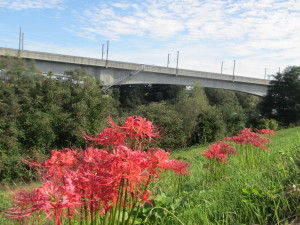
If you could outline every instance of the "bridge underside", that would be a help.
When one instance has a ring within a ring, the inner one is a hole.
[[[65,71],[69,70],[73,70],[79,67],[85,69],[87,73],[102,81],[108,88],[114,85],[135,84],[163,84],[186,85],[191,85],[198,82],[204,87],[213,88],[232,90],[242,92],[253,94],[258,96],[262,96],[266,94],[270,81],[254,78],[228,75],[216,73],[171,68],[131,63],[97,59],[91,58],[65,55],[39,52],[25,50],[19,51],[15,49],[3,48],[0,47],[0,55],[4,56],[9,55],[15,57],[21,57],[29,63],[33,59],[40,70],[45,73],[52,71],[56,74],[64,74]]]
[[[198,77],[190,77],[177,75],[166,75],[162,76],[159,74],[149,73],[145,72],[141,72],[133,77],[128,77],[128,79],[121,84],[165,84],[184,85],[188,86],[196,83],[200,83],[202,87],[212,88],[232,90],[242,92],[249,93],[254,95],[261,96],[265,95],[267,91],[267,86],[260,85],[248,83],[244,83],[230,80],[229,81],[219,80],[214,80],[206,78]]]
[[[158,73],[142,71],[134,75],[130,75],[134,73],[134,70],[129,70],[110,68],[106,68],[102,66],[90,66],[82,65],[70,64],[55,62],[51,62],[36,60],[37,67],[43,72],[47,72],[50,70],[58,74],[62,74],[68,70],[73,70],[79,67],[84,69],[90,74],[94,76],[94,77],[103,81],[105,85],[111,85],[115,83],[118,85],[133,84],[165,84],[184,85],[188,86],[198,82],[204,87],[222,89],[231,90],[248,93],[259,96],[265,95],[268,87],[265,85],[260,85],[256,83],[241,82],[235,77],[227,75],[228,80],[220,79],[213,79],[204,77],[200,77],[181,75],[172,74]],[[118,80],[122,80],[122,82],[118,83]]]

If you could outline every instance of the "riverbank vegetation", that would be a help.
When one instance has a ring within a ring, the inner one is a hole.
[[[109,119],[111,127],[116,127],[128,118],[144,118],[156,126],[159,133],[159,140],[151,143],[155,149],[166,149],[165,153],[171,153],[170,157],[184,162],[190,176],[180,176],[168,172],[160,174],[160,179],[146,185],[146,189],[135,195],[129,192],[123,180],[122,189],[128,195],[116,196],[124,200],[120,207],[115,206],[111,219],[116,224],[120,216],[125,223],[148,224],[289,224],[296,223],[299,212],[299,162],[300,140],[298,127],[278,131],[272,138],[273,142],[269,143],[270,134],[256,134],[263,129],[274,130],[299,125],[299,90],[299,74],[298,67],[287,68],[282,74],[278,74],[272,82],[276,88],[271,88],[264,98],[226,90],[206,89],[197,84],[192,87],[184,87],[169,85],[127,85],[115,87],[109,90],[102,90],[103,84],[89,75],[81,68],[65,72],[64,76],[57,76],[50,71],[46,74],[42,74],[33,61],[26,64],[24,60],[8,57],[0,57],[0,180],[8,185],[12,182],[34,182],[28,188],[39,187],[40,183],[35,169],[30,162],[41,165],[54,156],[55,150],[71,148],[61,154],[73,155],[79,162],[83,160],[82,155],[77,157],[72,149],[88,149],[90,142],[100,138],[102,132],[107,132],[107,118],[112,118],[115,122]],[[140,201],[141,210],[132,205],[132,210],[127,211],[125,199],[130,195],[138,197],[134,201]],[[1,211],[10,203],[8,190],[1,190]],[[150,152],[147,156],[140,153],[140,158],[154,159]],[[4,218],[2,213],[0,219],[10,224],[12,220]],[[166,169],[168,164],[160,165],[154,169]],[[290,103],[288,107],[282,103],[285,99]],[[120,157],[111,154],[107,151],[107,157]],[[47,183],[46,187],[54,190],[54,186]],[[111,141],[119,140],[120,136],[114,136]],[[134,215],[134,219],[128,219],[128,213]],[[69,211],[73,216],[82,214]],[[149,166],[144,171],[154,171]],[[247,140],[243,144],[237,140]],[[283,116],[289,111],[289,117]],[[169,165],[171,170],[178,171]],[[122,145],[128,144],[127,139]],[[130,149],[137,147],[136,143]],[[74,201],[79,199],[74,195]],[[72,224],[79,221],[75,219]]]
[[[258,131],[265,134],[259,134],[248,129],[244,129],[241,133],[236,136],[226,138],[228,143],[220,142],[214,143],[209,146],[195,147],[173,152],[171,157],[184,162],[183,167],[171,164],[166,155],[162,156],[163,151],[158,149],[148,153],[147,160],[155,159],[156,165],[166,170],[171,165],[173,169],[186,173],[182,168],[187,168],[189,175],[181,175],[168,172],[160,175],[160,179],[155,178],[151,185],[147,186],[151,195],[140,196],[145,202],[139,210],[134,209],[130,218],[123,207],[130,207],[130,204],[124,202],[122,206],[112,208],[108,216],[108,221],[113,221],[113,224],[120,224],[124,221],[137,224],[191,224],[229,224],[295,224],[299,223],[300,183],[299,179],[300,127],[277,131],[272,137],[272,131],[266,130]],[[43,169],[45,178],[58,181],[63,175],[69,178],[65,182],[65,188],[50,189],[51,183],[47,182],[41,188],[39,184],[32,184],[20,187],[24,191],[18,191],[15,186],[11,192],[7,190],[2,190],[0,198],[2,213],[0,217],[2,224],[22,223],[33,224],[31,220],[44,222],[52,219],[53,224],[95,224],[111,224],[105,221],[105,214],[94,213],[89,208],[92,202],[86,201],[86,214],[78,209],[75,213],[71,209],[81,206],[75,204],[79,197],[71,192],[84,186],[81,182],[88,181],[82,176],[78,177],[74,174],[82,170],[76,170],[72,173],[66,172],[76,167],[71,167],[75,154],[72,150],[53,151],[51,158],[42,164],[28,163],[34,166],[42,167],[46,165],[50,166]],[[135,166],[141,166],[136,157],[145,157],[138,152],[123,155],[129,150],[119,148],[109,157],[117,157],[104,167],[99,167],[99,169],[107,168],[116,162],[118,157],[122,157],[122,165],[131,165],[131,159]],[[85,156],[87,161],[85,171],[91,173],[88,169],[89,165],[94,160],[108,157],[106,150],[94,152],[90,147]],[[23,204],[28,201],[23,207],[28,207],[19,209],[16,205],[8,210],[7,206],[11,204],[9,196],[19,200],[19,204]],[[102,135],[97,135],[93,137],[85,137],[98,144],[105,143]],[[47,205],[47,198],[38,199],[45,194],[49,196],[56,195],[55,201]],[[95,181],[101,182],[104,189],[108,184],[108,174],[98,173],[100,177],[105,175],[106,179]],[[136,175],[127,177],[133,180],[137,174],[135,170],[126,170],[130,167],[123,167],[123,177],[130,171]],[[59,195],[66,192],[67,195],[62,202],[58,201]],[[30,215],[35,211],[25,210],[36,202],[33,209],[39,214]],[[33,187],[40,187],[34,192],[36,197],[28,194]],[[38,216],[36,216],[45,211],[48,218]],[[118,171],[116,167],[111,174],[116,175]],[[55,213],[59,213],[59,220],[55,220]],[[72,182],[77,186],[70,190]],[[23,218],[24,213],[32,216]],[[145,169],[154,164],[148,163]],[[62,168],[52,170],[53,166]],[[53,172],[61,175],[51,176]],[[15,217],[20,219],[10,219],[6,217]],[[125,130],[125,125],[119,127]],[[88,182],[85,186],[88,191]],[[97,152],[103,156],[97,156]],[[57,190],[53,194],[51,190]],[[96,197],[96,193],[90,196]],[[41,203],[44,207],[39,207]],[[100,165],[101,161],[96,164]]]
[[[164,141],[158,143],[159,147],[171,150],[178,149],[194,145],[199,145],[215,141],[227,135],[234,135],[245,127],[275,129],[277,125],[276,121],[262,118],[257,108],[260,99],[255,96],[231,91],[208,89],[204,89],[198,84],[191,88],[169,85],[128,85],[116,87],[110,90],[103,91],[101,82],[92,78],[84,70],[79,68],[73,71],[66,71],[64,76],[55,76],[50,70],[47,75],[40,72],[33,61],[26,64],[24,60],[8,57],[0,57],[0,64],[1,73],[0,94],[0,180],[13,180],[23,178],[33,178],[30,168],[20,163],[20,158],[28,157],[33,158],[48,156],[51,149],[58,149],[68,146],[77,146],[84,147],[84,143],[81,138],[83,132],[94,134],[104,129],[106,117],[110,115],[118,122],[131,115],[137,115],[145,117],[160,126],[161,132],[164,137]]]

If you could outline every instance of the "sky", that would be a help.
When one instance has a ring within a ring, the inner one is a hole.
[[[177,55],[179,51],[178,68],[220,73],[223,61],[223,74],[232,74],[235,62],[235,75],[259,78],[269,77],[289,66],[300,66],[300,0],[0,0],[0,47],[19,49],[19,31],[21,26],[24,36],[24,50],[29,50],[97,58],[102,58],[102,45],[106,49],[109,40],[108,60],[112,60],[159,66],[167,66],[169,54],[169,67],[177,67]]]

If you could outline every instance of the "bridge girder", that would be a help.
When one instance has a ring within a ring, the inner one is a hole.
[[[97,78],[102,80],[104,84],[108,86],[113,84],[124,77],[124,73],[134,74],[133,76],[129,76],[117,85],[128,84],[165,84],[188,85],[198,82],[204,87],[213,88],[217,88],[237,91],[254,94],[255,95],[262,96],[266,94],[269,84],[268,80],[246,77],[198,71],[179,69],[147,65],[143,65],[143,70],[140,69],[142,65],[141,64],[113,61],[107,61],[99,59],[48,53],[23,50],[23,51],[7,48],[0,48],[0,55],[4,56],[8,55],[16,57],[21,57],[27,60],[35,60],[38,67],[42,72],[47,72],[51,70],[55,73],[62,74],[67,70],[72,70],[80,67],[86,70],[90,74]],[[136,71],[140,71],[139,72],[135,74]]]

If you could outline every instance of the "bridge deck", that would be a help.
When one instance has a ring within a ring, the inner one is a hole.
[[[135,71],[141,69],[141,64],[124,62],[108,60],[109,61],[93,58],[83,57],[66,55],[50,53],[41,52],[25,50],[20,51],[16,49],[6,48],[0,48],[0,55],[4,56],[8,55],[17,57],[20,56],[26,59],[32,59],[44,61],[49,61],[65,63],[91,66],[111,68],[118,69],[131,70]],[[163,74],[184,76],[204,78],[217,80],[232,81],[244,83],[250,83],[264,85],[269,85],[269,80],[247,77],[228,75],[224,74],[199,71],[183,69],[178,69],[176,75],[176,69],[172,68],[156,66],[148,65],[144,65],[144,71],[146,72],[159,73]]]

